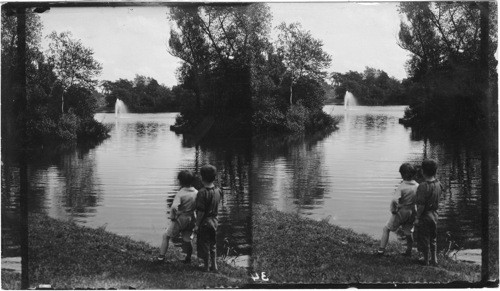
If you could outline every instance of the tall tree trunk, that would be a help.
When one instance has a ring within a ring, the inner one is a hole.
[[[201,86],[199,74],[198,69],[196,69],[195,72],[195,87],[194,92],[195,90],[196,106],[196,110],[198,114],[201,112]]]
[[[26,83],[26,13],[24,8],[17,8],[17,33],[18,37],[17,44],[17,79],[18,83],[16,100],[17,104],[16,109],[16,114],[20,120],[19,128],[20,132],[20,141],[21,146],[20,157],[20,219],[21,263],[21,289],[28,289],[29,285],[28,262],[28,192],[29,192],[27,163],[25,151],[26,131],[26,108],[27,104]]]
[[[479,90],[484,111],[485,121],[483,131],[483,136],[481,156],[481,171],[482,175],[481,200],[482,241],[482,258],[481,279],[483,283],[487,282],[489,278],[489,226],[489,202],[491,178],[490,142],[491,132],[490,125],[491,105],[491,94],[489,86],[489,64],[488,60],[489,50],[489,2],[479,2],[480,16],[480,25],[481,29],[480,36],[480,86]]]

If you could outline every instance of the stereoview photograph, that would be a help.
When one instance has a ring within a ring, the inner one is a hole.
[[[498,286],[498,147],[497,2],[315,2],[225,3],[205,2],[12,2],[1,5],[1,195],[2,289],[131,289],[425,287],[469,288]]]

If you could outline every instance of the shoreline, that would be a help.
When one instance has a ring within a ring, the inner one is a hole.
[[[30,286],[35,287],[41,284],[48,284],[57,289],[89,288],[146,289],[190,289],[224,287],[250,287],[255,284],[265,284],[271,287],[275,284],[325,284],[334,285],[357,284],[451,284],[455,282],[466,282],[463,284],[480,284],[481,265],[447,258],[439,254],[439,267],[421,266],[416,263],[417,253],[414,248],[412,259],[400,256],[405,247],[399,242],[390,242],[385,256],[374,256],[372,252],[377,248],[379,242],[368,235],[356,233],[352,230],[333,225],[325,221],[317,221],[294,214],[281,212],[269,206],[254,204],[253,209],[253,251],[250,268],[255,280],[251,280],[248,269],[234,267],[220,260],[220,273],[203,273],[196,264],[184,265],[180,261],[183,257],[179,248],[171,247],[167,255],[168,264],[154,265],[150,260],[158,254],[158,249],[146,243],[108,232],[102,228],[95,229],[57,220],[42,214],[29,214],[29,264]],[[18,289],[20,285],[20,274],[2,268],[2,289]]]
[[[162,264],[154,264],[151,260],[159,254],[159,249],[144,242],[135,241],[130,238],[111,233],[102,228],[95,229],[77,225],[72,222],[65,222],[50,218],[44,214],[38,214],[30,213],[29,218],[29,277],[31,287],[35,287],[41,284],[49,284],[56,289],[108,288],[127,289],[131,288],[140,289],[191,289],[223,287],[241,287],[249,282],[248,271],[243,268],[235,268],[219,260],[219,272],[202,272],[196,263],[198,258],[193,257],[193,263],[184,265],[181,261],[184,257],[179,248],[171,246],[166,256],[167,262]],[[13,283],[2,280],[2,286],[8,286]]]
[[[398,242],[389,242],[385,256],[374,256],[372,252],[378,248],[379,241],[365,234],[359,234],[350,229],[343,228],[324,221],[318,221],[301,217],[296,214],[283,213],[269,206],[254,204],[253,209],[254,216],[253,229],[254,242],[253,246],[252,265],[253,270],[259,272],[265,272],[270,281],[260,283],[274,284],[394,284],[436,283],[443,284],[457,282],[480,283],[481,266],[474,264],[450,259],[439,253],[439,267],[423,266],[416,263],[418,255],[414,248],[411,259],[400,255],[404,250],[404,246]]]

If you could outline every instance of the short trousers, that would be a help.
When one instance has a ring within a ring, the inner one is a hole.
[[[168,237],[175,238],[179,236],[180,234],[186,243],[192,240],[193,229],[194,227],[194,218],[191,216],[185,216],[181,215],[175,220],[171,221],[171,223],[167,229],[166,233]]]
[[[387,228],[391,231],[397,231],[399,227],[401,227],[406,235],[410,235],[412,233],[413,229],[413,224],[407,223],[402,224],[401,220],[400,215],[396,214],[392,214],[386,225]]]

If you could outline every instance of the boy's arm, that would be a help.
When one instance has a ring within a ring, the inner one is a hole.
[[[201,211],[197,210],[196,213],[196,224],[194,229],[195,233],[198,229],[201,223],[201,221],[204,216],[204,211]]]
[[[198,229],[201,223],[204,216],[205,208],[204,202],[202,198],[203,198],[200,192],[197,193],[197,194],[195,202],[196,207],[195,205],[196,212],[195,210],[196,216],[196,224],[194,230],[195,233]]]
[[[424,185],[422,184],[418,186],[416,194],[416,209],[417,209],[416,213],[415,224],[418,224],[421,217],[424,211],[425,207],[425,198],[424,196],[425,192]]]
[[[397,213],[399,209],[399,203],[402,193],[400,187],[402,186],[398,186],[395,191],[392,198],[390,206],[390,210],[392,214],[397,214]]]
[[[175,220],[176,218],[177,211],[180,204],[180,195],[176,194],[174,198],[174,200],[171,207],[170,218],[170,219]]]

